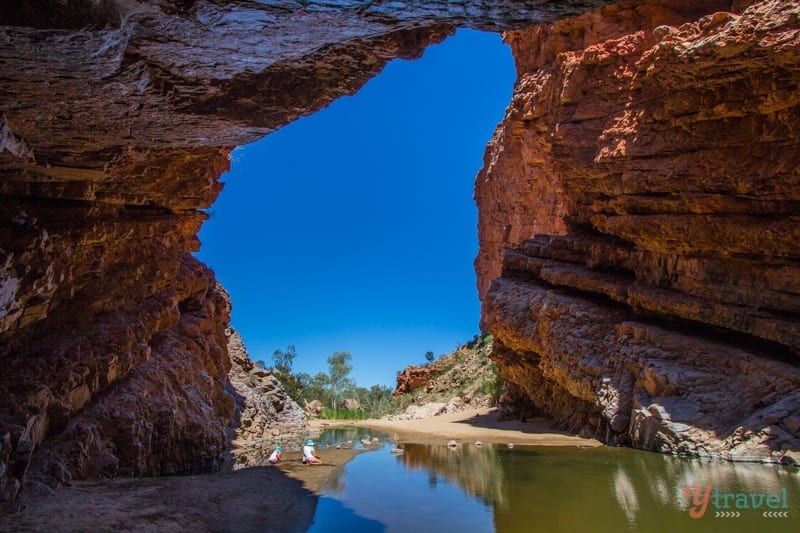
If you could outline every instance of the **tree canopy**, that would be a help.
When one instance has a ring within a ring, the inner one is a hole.
[[[295,374],[291,373],[292,364],[297,355],[295,345],[289,345],[285,351],[278,349],[273,354],[274,370],[290,397],[301,405],[314,400],[318,400],[331,409],[325,411],[330,416],[338,417],[345,413],[339,407],[346,398],[357,399],[363,409],[359,416],[378,417],[390,411],[392,390],[389,386],[372,385],[369,389],[357,386],[351,375],[353,369],[352,354],[348,351],[337,351],[327,358],[328,372],[319,372],[313,376],[307,373],[299,373]]]
[[[292,369],[293,361],[296,357],[296,349],[294,344],[289,344],[285,352],[279,349],[274,350],[272,357],[274,364],[274,369],[282,373],[289,375]]]

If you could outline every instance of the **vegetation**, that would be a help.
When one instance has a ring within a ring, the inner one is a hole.
[[[324,407],[319,417],[324,419],[345,420],[362,420],[368,418],[366,414],[363,410],[358,410],[336,409],[336,410]]]
[[[489,358],[493,339],[491,335],[482,336],[476,335],[471,341],[457,348],[453,353],[436,358],[431,350],[425,353],[426,364],[436,370],[438,386],[430,394],[421,389],[392,399],[393,388],[382,385],[373,385],[368,388],[357,386],[351,376],[353,368],[351,354],[347,351],[336,351],[327,359],[328,371],[312,375],[305,373],[292,373],[292,365],[297,356],[295,345],[290,345],[284,350],[274,350],[272,372],[283,384],[289,396],[301,406],[318,399],[325,406],[319,416],[326,419],[359,420],[366,418],[376,418],[405,410],[412,403],[424,403],[432,401],[447,401],[455,396],[478,395],[490,397],[492,403],[496,403],[502,393],[503,383],[496,366]],[[359,409],[344,409],[345,399],[355,399],[360,405]],[[256,361],[258,365],[263,367],[263,361]]]
[[[490,364],[491,370],[495,377],[483,382],[477,390],[481,394],[485,394],[490,396],[492,404],[497,404],[504,388],[504,382],[495,363],[491,360]]]
[[[290,344],[285,352],[277,348],[273,353],[274,369],[279,372],[286,374],[291,374],[293,361],[296,357],[296,349],[294,345]]]
[[[276,350],[273,354],[273,373],[282,383],[289,396],[302,406],[315,400],[321,401],[325,407],[320,415],[320,418],[352,420],[379,417],[392,412],[391,396],[392,390],[389,386],[372,385],[369,389],[357,386],[350,376],[352,369],[352,355],[347,351],[335,352],[327,359],[328,372],[320,372],[313,376],[306,373],[291,373],[292,364],[297,355],[295,345],[289,345],[286,350]],[[362,408],[355,410],[348,410],[341,407],[345,399],[355,399]]]
[[[327,360],[330,369],[328,377],[329,391],[329,395],[334,414],[337,410],[337,405],[340,399],[344,399],[343,393],[356,387],[349,375],[353,368],[351,363],[352,355],[347,351],[343,352],[336,352],[330,356]]]

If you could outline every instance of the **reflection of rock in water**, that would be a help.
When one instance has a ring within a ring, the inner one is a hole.
[[[439,446],[409,443],[404,445],[404,454],[397,456],[397,460],[403,463],[407,468],[428,471],[431,475],[430,483],[434,485],[438,482],[436,475],[456,484],[467,493],[499,508],[506,507],[504,472],[500,465],[496,451],[490,446],[477,447],[466,445],[451,449],[445,446]]]
[[[649,495],[656,506],[676,510],[687,510],[691,503],[684,493],[684,489],[689,485],[709,486],[723,493],[758,493],[762,494],[777,493],[786,488],[791,494],[800,494],[800,478],[797,474],[797,470],[790,467],[749,463],[735,463],[712,460],[682,459],[640,452],[635,454],[633,462],[619,463],[613,476],[612,487],[618,506],[632,524],[636,522],[641,506],[639,501]]]
[[[635,525],[636,521],[636,517],[639,511],[639,503],[634,486],[631,480],[623,469],[619,468],[613,475],[613,490],[619,504],[628,521],[631,525]]]
[[[800,477],[797,470],[769,465],[716,462],[683,459],[647,452],[613,448],[582,450],[563,448],[529,448],[509,450],[495,449],[496,467],[502,471],[504,507],[494,506],[494,526],[498,533],[533,530],[539,523],[547,531],[685,531],[694,522],[687,513],[689,503],[683,493],[687,485],[713,486],[722,492],[775,493],[785,488],[788,495],[791,518],[767,523],[769,531],[796,531],[796,521],[800,516],[800,510],[796,503],[800,494]],[[732,522],[724,522],[725,533],[742,533],[754,531],[765,525],[760,512],[752,510]],[[713,510],[710,504],[707,518],[713,521]]]
[[[378,446],[384,441],[391,440],[388,436],[382,432],[370,429],[354,427],[335,427],[323,431],[316,440],[318,446],[323,448],[340,446],[345,448],[352,447],[365,447]]]

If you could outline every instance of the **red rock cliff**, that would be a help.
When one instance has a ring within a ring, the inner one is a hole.
[[[230,365],[225,334],[229,308],[210,271],[192,258],[203,213],[217,195],[230,147],[249,142],[356,89],[394,57],[413,57],[460,25],[509,32],[520,78],[506,118],[489,147],[486,167],[477,180],[481,249],[477,264],[486,324],[496,336],[495,354],[514,396],[569,427],[648,449],[775,460],[798,449],[798,318],[800,311],[798,264],[798,1],[647,1],[567,18],[612,2],[291,2],[34,0],[0,6],[0,352],[0,500],[15,498],[25,477],[34,483],[97,475],[150,475],[214,465],[225,445],[224,431],[235,411],[232,397],[225,392]]]
[[[0,5],[0,314],[0,501],[15,498],[24,478],[46,482],[93,475],[152,475],[214,465],[225,445],[224,430],[234,412],[233,399],[225,391],[230,366],[225,335],[229,309],[210,271],[190,256],[198,247],[196,234],[220,188],[217,178],[228,168],[228,152],[355,90],[394,57],[417,57],[427,45],[450,35],[455,24],[499,31],[554,20],[610,3],[606,0],[511,2],[250,2],[215,0],[106,0],[33,0]]]
[[[495,357],[519,402],[560,422],[563,427],[647,449],[740,459],[785,460],[800,450],[800,134],[800,2],[774,0],[759,2],[681,2],[650,1],[631,6],[613,6],[572,19],[508,33],[519,73],[513,100],[488,149],[475,189],[480,219],[480,254],[476,262],[484,308],[483,321],[496,339]]]

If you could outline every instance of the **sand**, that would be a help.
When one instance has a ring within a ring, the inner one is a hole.
[[[585,439],[572,434],[553,429],[546,418],[531,419],[525,422],[517,420],[499,422],[497,408],[483,408],[421,419],[409,420],[394,420],[372,419],[358,421],[338,421],[316,420],[311,421],[312,428],[321,431],[328,427],[343,426],[355,426],[372,428],[392,434],[394,439],[399,442],[445,443],[451,440],[470,442],[479,440],[486,443],[493,443],[523,445],[596,447],[602,445],[599,441],[592,439]]]

